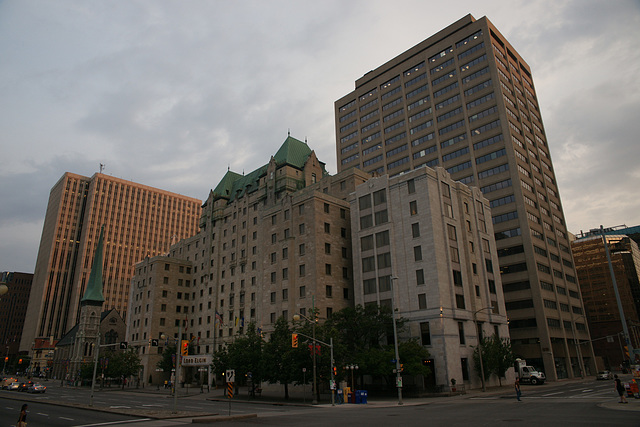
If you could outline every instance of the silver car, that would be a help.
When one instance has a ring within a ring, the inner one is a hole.
[[[603,370],[605,371],[599,371],[596,378],[598,380],[608,380],[613,379],[613,376],[611,372],[607,370]]]
[[[38,383],[34,383],[29,387],[27,391],[30,393],[45,393],[46,390],[46,386],[43,385]]]

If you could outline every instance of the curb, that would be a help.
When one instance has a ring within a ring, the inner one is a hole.
[[[242,420],[244,419],[257,418],[257,414],[244,414],[240,415],[226,416],[221,416],[210,418],[212,417],[206,418],[193,418],[191,422],[195,424],[202,423],[211,423],[229,421]]]

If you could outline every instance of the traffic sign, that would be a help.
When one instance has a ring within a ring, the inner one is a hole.
[[[235,382],[235,370],[226,370],[225,377],[227,383],[231,383]]]

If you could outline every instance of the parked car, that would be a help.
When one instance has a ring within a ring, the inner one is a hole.
[[[43,385],[38,383],[34,383],[29,387],[27,391],[31,393],[45,393],[46,389],[46,386]]]
[[[29,387],[33,385],[33,382],[31,381],[26,381],[28,382],[24,382],[20,383],[18,390],[19,391],[28,391]]]
[[[6,389],[11,391],[15,391],[20,389],[20,383],[16,381],[17,382],[10,383],[7,387]]]
[[[603,370],[605,371],[599,371],[596,378],[598,379],[596,380],[608,380],[613,379],[613,376],[611,372],[607,370]]]

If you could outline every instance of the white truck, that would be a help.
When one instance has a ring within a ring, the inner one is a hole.
[[[546,379],[545,374],[536,370],[533,366],[526,365],[526,360],[520,359],[516,359],[515,366],[514,365],[516,376],[519,379],[521,383],[529,383],[533,385],[539,384],[543,384]]]

